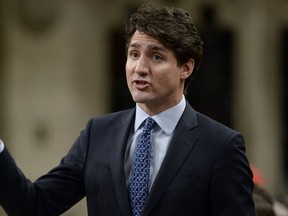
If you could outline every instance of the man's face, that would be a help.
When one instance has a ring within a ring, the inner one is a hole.
[[[156,114],[179,103],[182,98],[185,79],[191,75],[194,64],[193,60],[189,63],[182,66],[178,66],[176,57],[173,51],[167,48],[159,41],[137,30],[132,37],[128,49],[126,65],[126,72],[127,84],[134,101],[145,111],[150,114]]]

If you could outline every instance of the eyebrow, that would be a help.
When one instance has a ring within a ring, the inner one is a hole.
[[[166,52],[166,51],[163,47],[158,45],[151,44],[147,46],[149,50],[150,49],[153,50],[157,50]],[[140,46],[140,44],[136,43],[132,43],[128,46],[130,47],[139,48]]]

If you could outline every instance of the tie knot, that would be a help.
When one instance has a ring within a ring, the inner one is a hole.
[[[145,123],[143,131],[148,132],[150,132],[155,125],[155,123],[156,123],[154,119],[150,117],[148,117],[145,121]]]

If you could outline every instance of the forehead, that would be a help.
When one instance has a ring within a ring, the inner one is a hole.
[[[137,29],[133,35],[130,42],[129,47],[134,47],[138,48],[142,47],[153,48],[159,47],[160,48],[165,49],[165,48],[161,41],[158,40],[142,32],[139,32]]]

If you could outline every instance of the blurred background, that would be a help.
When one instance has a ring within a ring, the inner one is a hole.
[[[125,41],[123,35],[123,22],[145,1],[137,0],[0,0],[0,135],[26,176],[32,180],[47,172],[60,161],[91,117],[134,106],[126,85],[125,76]],[[199,111],[239,131],[245,136],[248,156],[251,163],[258,168],[263,176],[265,187],[276,197],[286,203],[288,194],[288,120],[287,111],[288,93],[287,89],[288,73],[288,0],[162,0],[157,2],[171,6],[181,7],[189,11],[205,42],[204,62],[201,69],[195,77],[187,95],[189,102]],[[64,214],[68,216],[78,216],[87,215],[85,199]],[[2,211],[0,206],[0,215],[7,215]]]

